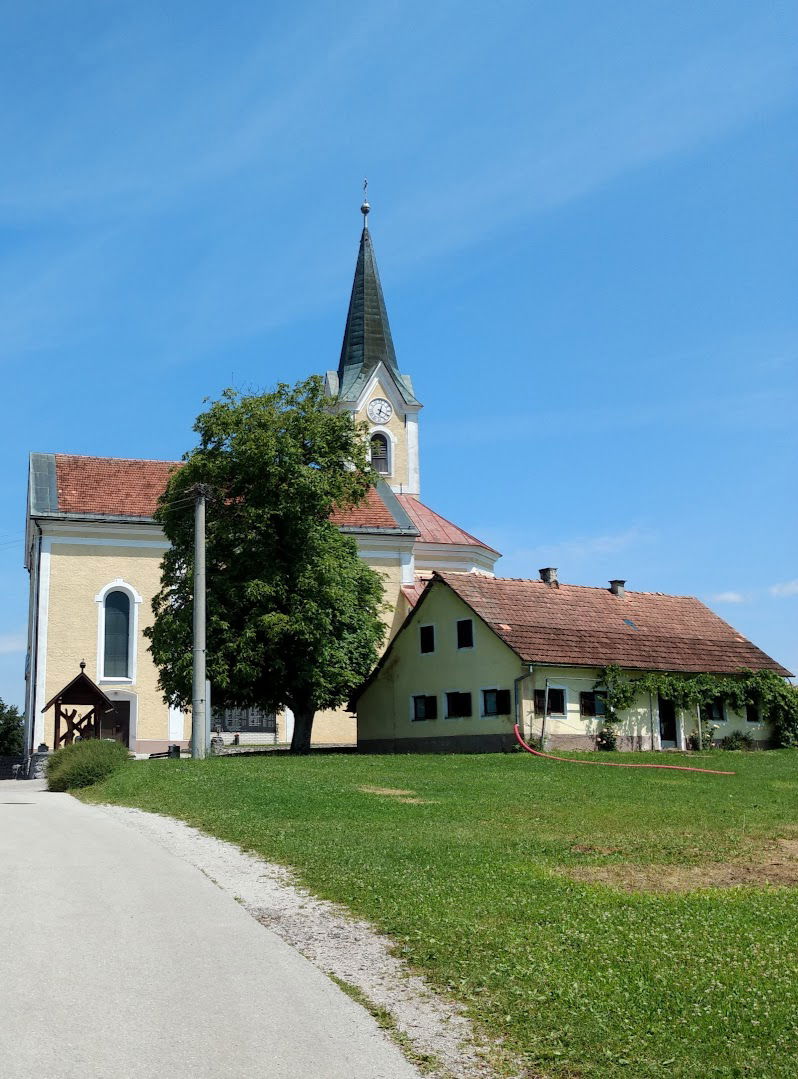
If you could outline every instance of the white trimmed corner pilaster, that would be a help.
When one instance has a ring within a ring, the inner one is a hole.
[[[411,585],[415,583],[415,560],[413,550],[400,550],[401,566],[401,581],[402,585]]]
[[[406,493],[420,497],[420,467],[418,413],[408,411],[405,417],[406,427],[408,472]]]
[[[32,718],[33,734],[32,747],[34,751],[43,740],[45,719],[41,710],[46,702],[46,679],[50,586],[52,541],[50,537],[42,537],[39,555],[39,589],[37,619],[37,642],[35,662],[35,686],[32,702]]]

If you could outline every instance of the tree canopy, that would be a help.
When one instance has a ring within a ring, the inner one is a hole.
[[[17,756],[23,752],[23,718],[15,706],[7,705],[0,698],[0,755]]]
[[[272,392],[244,395],[229,389],[198,416],[194,428],[200,439],[171,477],[156,514],[171,544],[162,562],[161,589],[153,601],[154,623],[147,633],[166,701],[187,709],[191,702],[194,539],[193,506],[196,485],[207,487],[207,667],[215,706],[250,706],[274,712],[287,704],[296,715],[292,750],[308,751],[315,711],[339,706],[374,666],[385,630],[380,617],[383,590],[381,578],[360,559],[353,537],[342,534],[330,519],[332,512],[361,502],[375,478],[368,461],[365,433],[348,413],[331,411],[318,376],[291,387],[281,383]]]

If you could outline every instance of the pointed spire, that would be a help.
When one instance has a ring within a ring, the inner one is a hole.
[[[386,308],[367,220],[370,207],[366,197],[367,181],[364,181],[364,199],[361,209],[364,221],[338,370],[339,396],[345,400],[355,399],[380,361],[386,366],[392,375],[402,396],[407,403],[417,403],[409,383],[399,371]]]

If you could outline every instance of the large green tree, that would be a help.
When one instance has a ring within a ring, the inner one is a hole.
[[[23,753],[23,718],[15,706],[7,705],[0,698],[0,755],[15,756]]]
[[[383,635],[381,578],[359,558],[353,537],[342,534],[330,519],[332,512],[361,502],[375,478],[368,462],[365,435],[348,413],[331,412],[320,378],[313,377],[292,387],[281,383],[273,392],[245,396],[229,389],[196,418],[199,445],[187,453],[171,477],[156,514],[171,544],[162,563],[161,587],[153,602],[155,622],[147,632],[165,699],[187,709],[192,696],[193,502],[197,484],[207,487],[207,669],[215,706],[257,706],[271,712],[287,705],[295,715],[292,751],[308,752],[314,716],[317,710],[338,707],[375,665]]]

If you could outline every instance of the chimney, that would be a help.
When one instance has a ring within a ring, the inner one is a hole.
[[[557,568],[553,567],[547,567],[539,569],[540,578],[542,582],[551,587],[559,588],[559,584],[557,576]]]
[[[625,594],[625,580],[617,579],[609,581],[610,591],[613,595],[623,598]]]

